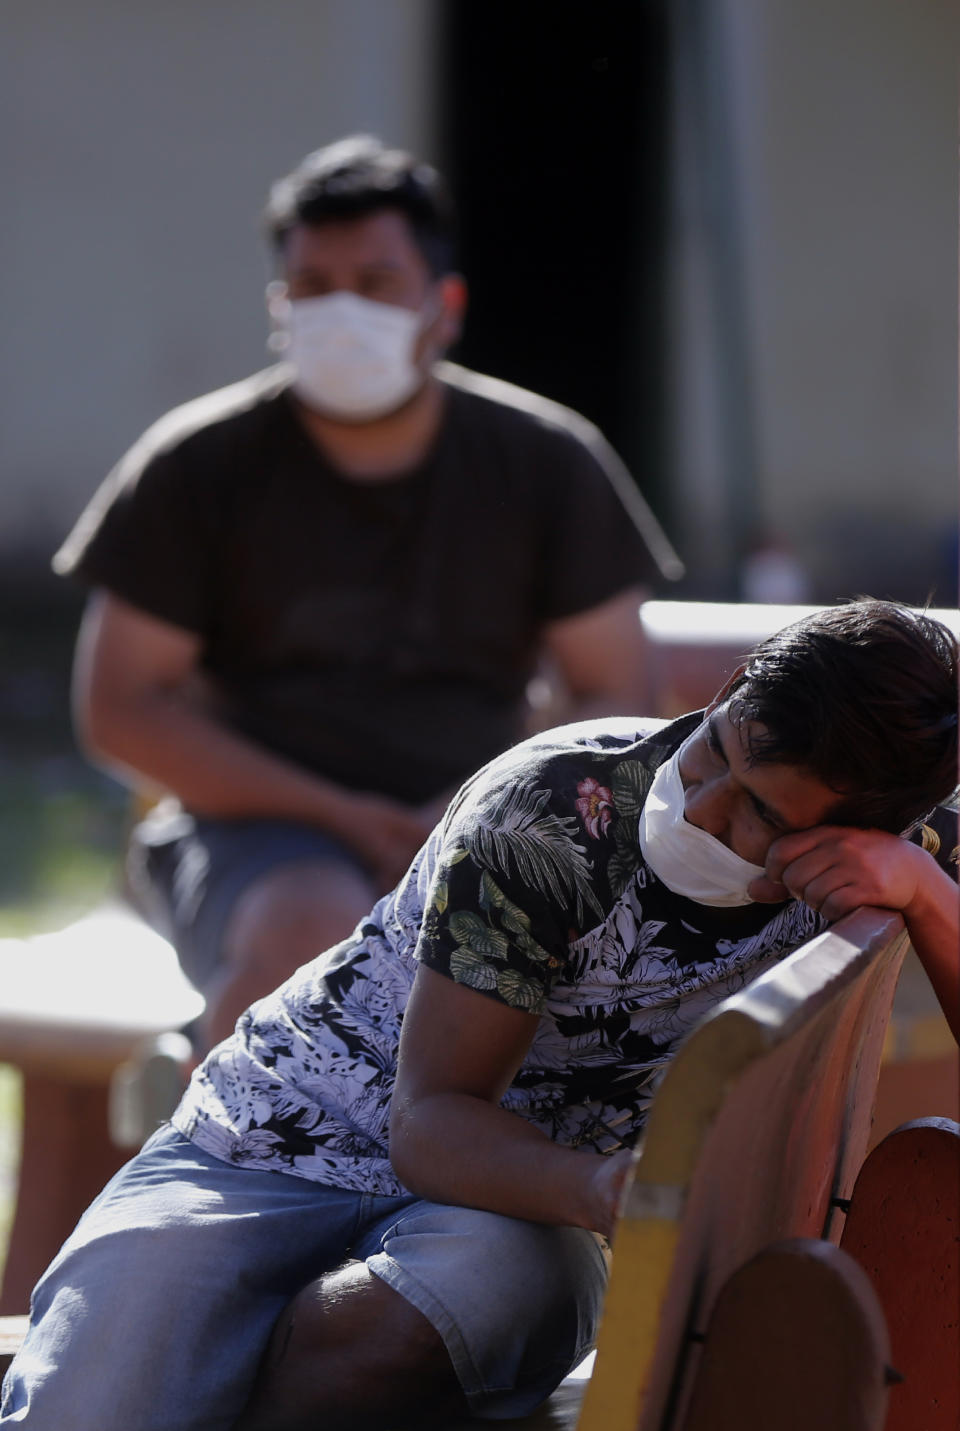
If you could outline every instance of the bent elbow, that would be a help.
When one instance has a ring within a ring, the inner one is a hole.
[[[403,1185],[412,1192],[419,1193],[420,1167],[416,1152],[417,1145],[416,1128],[416,1105],[411,1099],[394,1097],[391,1107],[389,1126],[389,1156],[392,1168]]]
[[[117,742],[117,724],[116,713],[107,703],[90,699],[88,695],[75,696],[73,707],[73,728],[78,744],[85,755],[96,763],[108,763],[118,759]]]

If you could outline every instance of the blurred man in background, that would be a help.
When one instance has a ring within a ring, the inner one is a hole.
[[[74,696],[78,729],[90,753],[135,785],[166,796],[133,833],[130,882],[177,947],[185,971],[208,998],[201,1044],[223,1038],[244,1008],[321,950],[343,938],[403,872],[457,782],[524,733],[528,684],[539,660],[548,660],[569,695],[567,718],[644,709],[638,606],[648,584],[681,568],[654,518],[602,435],[582,417],[543,398],[441,360],[460,332],[467,292],[454,267],[451,207],[438,173],[409,155],[358,135],[315,152],[272,188],[266,218],[279,273],[267,296],[280,364],[173,411],[147,431],[110,474],[55,559],[55,568],[94,587],[78,643]]]

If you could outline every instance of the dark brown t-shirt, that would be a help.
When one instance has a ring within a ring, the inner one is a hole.
[[[518,737],[523,696],[543,624],[591,608],[621,590],[671,574],[677,559],[632,482],[598,431],[575,413],[511,386],[444,363],[438,370],[447,394],[436,445],[421,465],[402,477],[370,485],[349,479],[330,464],[306,435],[287,390],[288,372],[277,367],[175,410],[151,428],[111,472],[53,561],[57,572],[74,575],[203,638],[203,662],[230,725],[266,746],[348,786],[420,802],[458,782]]]

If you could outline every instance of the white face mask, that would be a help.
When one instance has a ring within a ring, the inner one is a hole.
[[[404,404],[422,385],[425,377],[412,360],[415,343],[425,323],[422,313],[370,300],[349,292],[341,291],[321,297],[294,300],[272,299],[269,307],[276,327],[274,344],[296,371],[292,389],[309,406],[326,415],[348,421],[367,421],[389,414]]]
[[[639,838],[644,859],[669,889],[698,903],[713,906],[738,906],[753,902],[747,891],[748,884],[765,873],[764,868],[746,861],[710,834],[684,819],[684,790],[679,771],[679,750],[656,773],[640,817]]]

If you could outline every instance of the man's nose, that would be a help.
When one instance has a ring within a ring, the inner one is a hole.
[[[729,793],[726,788],[726,778],[718,778],[700,783],[684,792],[684,817],[688,823],[695,825],[723,843],[727,843],[729,831]]]

